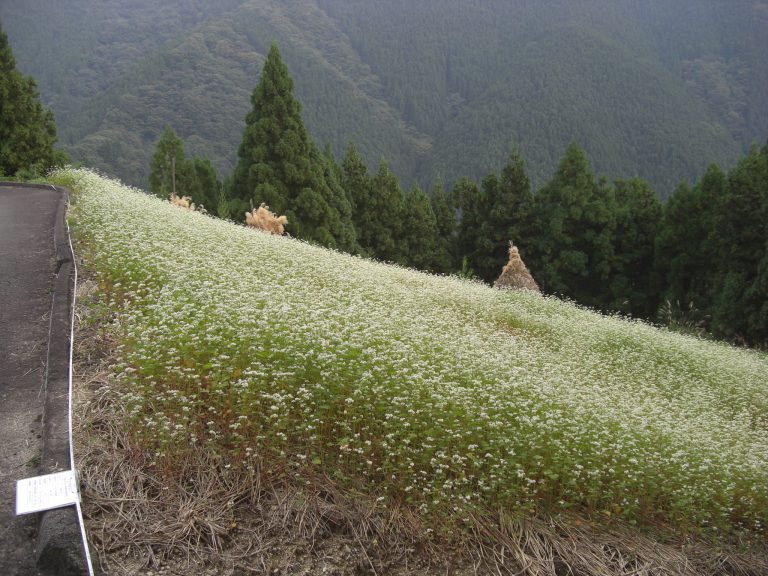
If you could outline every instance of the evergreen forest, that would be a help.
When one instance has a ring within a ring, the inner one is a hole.
[[[768,70],[763,61],[768,49],[768,2],[705,0],[693,4],[663,0],[554,0],[550,2],[431,0],[359,0],[171,0],[163,3],[149,0],[4,0],[0,5],[0,18],[12,42],[20,71],[37,79],[43,104],[56,112],[60,142],[73,158],[117,176],[130,185],[148,186],[151,150],[168,123],[186,143],[192,156],[208,157],[219,174],[232,173],[250,97],[273,41],[277,42],[294,81],[306,129],[320,146],[328,145],[340,157],[353,141],[369,169],[375,172],[382,157],[405,188],[428,188],[440,178],[448,187],[466,176],[478,181],[504,166],[512,149],[520,150],[535,189],[553,177],[564,150],[575,139],[586,152],[594,174],[626,179],[641,177],[665,200],[682,180],[692,185],[713,161],[727,170],[768,132]]]
[[[763,39],[729,45],[728,27],[743,25],[742,34],[761,34],[735,17],[715,19],[720,2],[702,4],[714,29],[694,42],[683,34],[676,44],[670,30],[643,30],[641,23],[660,22],[661,3],[650,2],[640,10],[627,3],[586,2],[588,10],[526,11],[523,5],[483,2],[471,9],[458,2],[446,2],[444,14],[427,1],[408,18],[391,3],[230,1],[215,8],[190,0],[184,2],[187,18],[174,21],[175,38],[164,43],[158,27],[175,13],[166,5],[154,8],[137,0],[147,21],[122,13],[124,43],[108,43],[88,24],[76,43],[48,57],[64,67],[40,70],[41,84],[58,81],[61,69],[96,65],[88,43],[100,44],[103,69],[88,84],[73,80],[49,99],[61,117],[59,132],[66,147],[80,162],[110,171],[163,197],[182,193],[214,215],[242,222],[243,212],[262,203],[288,218],[287,233],[315,244],[441,274],[458,274],[492,283],[505,263],[510,241],[515,244],[543,291],[599,310],[660,322],[682,331],[763,347],[768,341],[768,147],[753,142],[768,135],[764,86],[753,52]],[[19,74],[5,34],[0,32],[2,64],[3,172],[9,175],[61,163],[52,113],[42,106],[34,79]],[[227,103],[250,77],[250,102],[238,119]],[[519,28],[495,35],[479,28],[520,14]],[[212,71],[232,77],[192,88],[188,76],[207,78]],[[25,19],[10,2],[0,13],[23,29]],[[752,22],[766,16],[759,2],[740,15]],[[116,5],[105,3],[93,20],[115,16]],[[692,44],[715,60],[693,60]],[[451,27],[458,16],[465,25],[455,39]],[[118,48],[131,54],[105,65]],[[89,106],[83,101],[85,87],[94,89]],[[406,57],[414,54],[441,55],[438,59]],[[32,150],[22,162],[12,154]],[[155,42],[140,42],[151,31]]]

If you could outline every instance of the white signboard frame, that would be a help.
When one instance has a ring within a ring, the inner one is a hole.
[[[79,496],[74,472],[70,470],[67,471],[18,480],[16,487],[16,515],[20,515],[58,508],[76,504],[79,500]]]

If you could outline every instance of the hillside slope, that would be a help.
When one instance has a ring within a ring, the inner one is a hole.
[[[338,153],[353,139],[371,164],[386,156],[407,188],[414,179],[427,186],[439,175],[450,181],[465,175],[476,178],[500,167],[513,147],[521,147],[537,186],[548,178],[567,144],[575,137],[593,160],[595,170],[611,177],[643,176],[665,197],[680,180],[697,178],[712,160],[727,168],[753,140],[763,142],[768,132],[768,76],[761,58],[768,48],[768,2],[735,3],[709,0],[692,9],[659,0],[643,3],[590,0],[576,4],[562,0],[545,5],[487,0],[468,6],[461,1],[391,2],[324,0],[234,0],[213,4],[197,0],[177,0],[159,5],[145,0],[99,2],[80,0],[63,5],[52,0],[9,0],[0,7],[0,13],[23,71],[38,78],[44,98],[56,110],[62,139],[73,154],[134,183],[145,183],[152,146],[166,122],[171,124],[195,152],[208,154],[222,173],[232,169],[250,93],[258,80],[259,64],[273,39],[279,43],[303,104],[307,127],[320,143],[330,142]]]
[[[323,249],[288,238],[276,237],[182,209],[83,170],[62,172],[55,179],[73,188],[73,227],[93,294],[83,332],[100,322],[99,398],[88,411],[108,400],[116,406],[112,415],[89,429],[94,445],[86,460],[92,521],[99,526],[110,511],[120,512],[111,529],[96,532],[106,548],[142,553],[149,524],[141,520],[167,504],[170,526],[151,523],[153,534],[177,533],[175,540],[154,536],[151,558],[166,559],[181,546],[218,548],[239,542],[251,548],[274,529],[294,518],[315,527],[300,549],[310,549],[336,534],[366,539],[375,559],[387,546],[397,568],[416,552],[448,546],[457,560],[466,561],[484,545],[501,556],[477,557],[485,567],[499,562],[510,573],[555,574],[553,554],[582,574],[628,574],[629,568],[680,574],[721,573],[702,570],[704,560],[726,565],[721,549],[682,545],[690,534],[723,547],[731,537],[760,546],[768,516],[768,358],[762,354],[669,333],[641,323],[603,316],[539,294],[498,290],[459,278],[432,276]],[[604,536],[621,530],[627,539],[608,549],[587,545],[583,525]],[[518,547],[530,535],[545,551],[509,557],[509,542]],[[122,446],[127,473],[109,462],[104,446]],[[274,505],[283,520],[264,517],[249,530],[236,529],[255,513],[267,515]],[[636,527],[672,537],[665,547],[652,544]],[[233,559],[257,567],[261,555],[231,555]],[[614,549],[627,556],[626,564],[610,565]],[[128,512],[124,502],[144,499],[149,503]],[[123,474],[145,480],[125,483]],[[751,567],[767,569],[764,557]],[[101,437],[119,432],[120,442]],[[171,502],[182,499],[184,515]]]

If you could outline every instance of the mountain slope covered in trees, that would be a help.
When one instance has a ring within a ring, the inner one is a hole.
[[[768,47],[768,1],[732,2],[709,0],[692,6],[654,0],[642,3],[608,0],[539,3],[447,0],[414,3],[404,0],[347,2],[343,0],[228,0],[214,4],[200,0],[175,0],[171,2],[73,0],[65,5],[49,0],[9,0],[0,7],[0,14],[23,72],[37,77],[44,101],[56,111],[61,139],[73,155],[135,184],[146,184],[152,148],[167,123],[187,142],[193,153],[208,156],[221,174],[232,171],[251,92],[273,39],[277,41],[293,76],[307,128],[317,142],[329,142],[338,156],[352,140],[372,168],[383,155],[406,188],[415,180],[427,188],[439,175],[449,184],[465,175],[475,179],[502,166],[512,149],[520,148],[536,188],[551,177],[568,143],[575,139],[585,148],[595,173],[624,178],[641,175],[665,198],[681,180],[694,181],[711,161],[730,168],[755,139],[762,144],[768,131],[768,75],[761,56]]]

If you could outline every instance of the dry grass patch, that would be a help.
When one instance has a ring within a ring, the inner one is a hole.
[[[249,212],[245,212],[246,220],[246,225],[274,235],[283,235],[285,231],[285,227],[288,223],[286,215],[277,216],[269,210],[269,207],[262,203],[259,208],[254,208]]]
[[[169,198],[170,203],[176,206],[192,211],[196,211],[196,206],[192,201],[191,197],[187,196],[178,196],[172,193]]]

